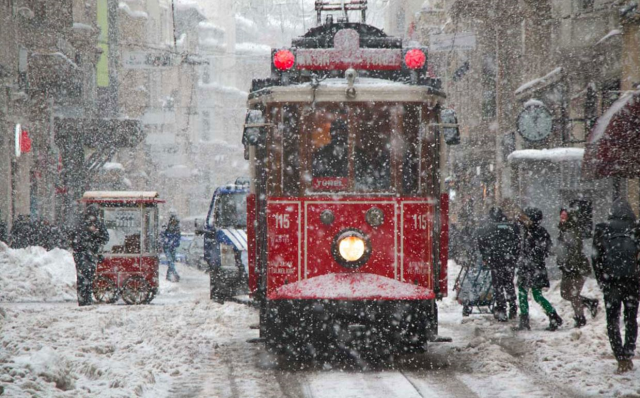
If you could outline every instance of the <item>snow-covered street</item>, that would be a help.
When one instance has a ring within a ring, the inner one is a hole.
[[[640,396],[640,381],[637,370],[624,376],[613,376],[615,365],[605,333],[603,313],[581,330],[574,330],[568,315],[561,330],[555,333],[545,332],[546,321],[539,308],[532,304],[532,332],[514,333],[510,325],[499,324],[486,314],[462,318],[460,306],[448,297],[440,307],[440,335],[453,337],[453,343],[431,344],[427,354],[399,358],[392,363],[363,364],[352,361],[309,365],[286,363],[267,353],[261,345],[246,342],[259,334],[249,326],[257,323],[257,311],[251,307],[236,303],[216,304],[208,300],[208,275],[179,264],[180,283],[161,282],[161,291],[153,304],[144,306],[101,305],[79,308],[75,300],[71,256],[63,251],[46,252],[38,247],[24,250],[4,250],[0,255],[0,328],[0,385],[8,397],[131,397],[376,397],[525,397]],[[569,304],[561,301],[554,282],[548,296],[562,314],[570,314]],[[584,290],[587,295],[600,296],[591,279]],[[33,277],[33,284],[26,281],[28,276]]]

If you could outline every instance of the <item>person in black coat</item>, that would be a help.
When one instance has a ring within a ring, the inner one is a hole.
[[[9,241],[8,237],[7,224],[3,221],[1,211],[0,213],[0,242],[6,243],[7,245]]]
[[[607,325],[607,332],[614,355],[618,363],[617,373],[623,373],[633,369],[632,357],[634,356],[638,329],[637,320],[638,307],[640,299],[640,271],[638,263],[638,256],[640,245],[640,237],[635,215],[630,206],[625,200],[618,199],[613,204],[609,214],[609,222],[596,225],[593,241],[594,251],[593,265],[597,281],[603,292],[606,305]],[[620,314],[622,304],[624,308],[625,341],[623,346],[620,332],[619,323]]]
[[[517,330],[529,330],[528,297],[528,291],[531,290],[534,300],[542,307],[549,319],[549,325],[546,330],[555,331],[564,323],[551,304],[542,296],[542,289],[550,287],[545,261],[549,254],[552,243],[548,231],[540,224],[543,218],[543,212],[536,208],[527,208],[524,212],[530,221],[529,225],[525,226],[522,242],[522,254],[518,266],[518,286],[520,310],[520,323]]]
[[[9,247],[16,249],[20,249],[28,247],[33,245],[35,240],[35,235],[33,225],[30,220],[29,216],[25,215],[18,215],[16,219],[13,223],[10,235],[9,242]]]
[[[519,253],[519,227],[514,222],[510,222],[499,207],[491,207],[487,222],[477,232],[478,247],[484,261],[491,270],[494,293],[494,316],[500,321],[505,322],[516,317],[517,313],[516,295],[514,283],[514,273]],[[507,318],[507,301],[509,305],[509,310]]]
[[[69,235],[70,240],[77,272],[77,282],[78,302],[79,306],[91,305],[92,301],[92,285],[100,253],[103,245],[107,243],[109,239],[109,235],[105,225],[100,219],[100,211],[97,205],[91,204],[85,210],[83,215]]]

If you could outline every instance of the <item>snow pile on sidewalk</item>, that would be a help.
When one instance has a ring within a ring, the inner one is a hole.
[[[52,301],[76,300],[76,270],[72,255],[67,251],[59,249],[48,251],[40,247],[31,247],[24,249],[10,249],[4,243],[0,242],[0,302]]]
[[[161,397],[188,394],[180,390],[180,381],[200,374],[204,377],[222,380],[229,377],[227,370],[210,368],[211,358],[216,358],[218,347],[227,344],[241,332],[250,331],[253,338],[258,332],[249,330],[248,324],[257,322],[257,313],[249,307],[233,303],[219,305],[208,300],[208,276],[202,272],[178,266],[178,271],[182,278],[180,283],[173,284],[161,279],[161,292],[171,291],[169,298],[160,294],[151,305],[132,306],[124,305],[97,305],[79,308],[75,303],[0,304],[0,386],[4,387],[4,396],[19,397],[41,396],[90,397]]]
[[[517,320],[507,323],[498,323],[490,314],[480,315],[475,307],[474,314],[468,317],[462,317],[462,306],[455,301],[454,281],[461,267],[451,260],[449,264],[450,290],[449,297],[444,300],[439,307],[441,325],[453,334],[456,353],[451,357],[452,362],[465,364],[473,374],[461,378],[471,389],[484,391],[492,398],[520,396],[544,396],[575,396],[640,397],[640,370],[635,370],[624,375],[614,375],[617,364],[612,354],[607,336],[604,304],[601,292],[593,278],[587,278],[581,295],[600,300],[600,311],[593,320],[586,309],[587,325],[579,329],[574,328],[573,313],[570,303],[561,298],[559,280],[551,281],[551,287],[543,293],[565,322],[557,332],[549,332],[544,330],[548,323],[548,319],[540,306],[529,296],[529,309],[531,320],[531,331],[514,332],[511,328],[517,325]],[[509,379],[508,388],[505,388],[505,376]]]

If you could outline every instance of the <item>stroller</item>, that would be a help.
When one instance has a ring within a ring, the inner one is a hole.
[[[493,306],[493,291],[491,273],[489,268],[485,266],[479,253],[475,250],[468,260],[464,262],[455,282],[456,299],[463,307],[462,316],[470,316],[473,312],[473,308],[476,307],[479,313],[491,313]]]

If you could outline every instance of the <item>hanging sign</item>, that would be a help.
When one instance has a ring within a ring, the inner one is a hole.
[[[22,153],[27,153],[31,151],[32,146],[32,142],[27,130],[24,130],[20,124],[16,124],[15,129],[15,155],[18,159]]]

